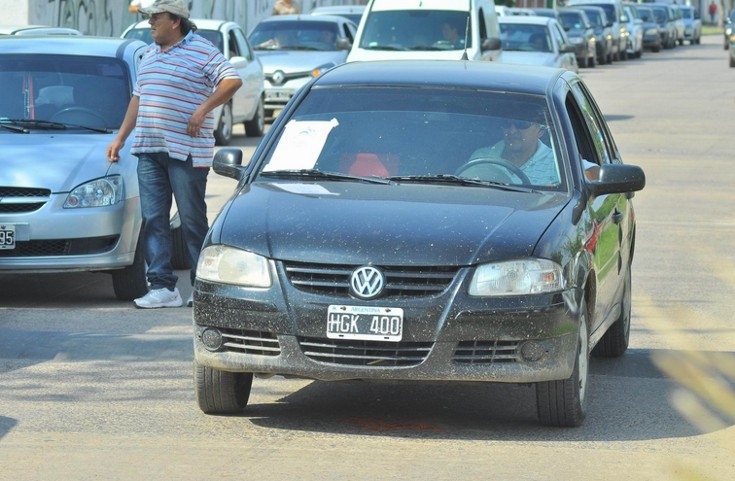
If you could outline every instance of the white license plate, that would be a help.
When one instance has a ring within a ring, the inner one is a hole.
[[[15,225],[0,225],[0,250],[9,250],[15,248]]]
[[[363,306],[330,305],[328,309],[327,328],[327,337],[333,339],[348,339],[382,341],[398,341],[402,340],[403,316],[403,308],[394,308]]]
[[[275,100],[288,101],[294,93],[290,91],[270,91],[266,93],[267,100]]]

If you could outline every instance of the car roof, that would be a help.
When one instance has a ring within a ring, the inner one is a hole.
[[[331,13],[331,14],[344,13],[359,13],[364,12],[366,7],[363,5],[342,5],[338,6],[330,6],[318,7],[312,10],[310,14],[317,14],[321,15]]]
[[[316,79],[315,86],[367,86],[380,85],[479,89],[488,90],[502,90],[546,96],[560,77],[570,78],[577,75],[565,69],[484,62],[445,60],[380,60],[382,61],[352,62],[342,64],[328,71]]]
[[[265,18],[258,23],[286,21],[322,22],[329,21],[337,23],[344,23],[346,22],[353,23],[344,17],[337,15],[311,15],[298,14],[294,15],[278,15]]]
[[[527,16],[521,15],[515,15],[511,16],[502,16],[498,18],[499,22],[505,24],[520,24],[527,25],[531,24],[536,25],[547,25],[551,22],[555,21],[554,17],[550,17],[538,15],[531,15]]]
[[[0,27],[0,35],[82,35],[81,31],[72,28],[43,25],[5,25]]]
[[[17,53],[67,55],[120,57],[125,46],[147,47],[145,43],[139,40],[123,39],[116,37],[74,36],[60,36],[50,35],[33,37],[29,36],[0,37],[0,53]]]

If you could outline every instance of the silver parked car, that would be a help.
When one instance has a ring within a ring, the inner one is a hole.
[[[147,292],[144,257],[137,243],[141,220],[135,158],[129,154],[129,143],[121,152],[121,161],[114,163],[106,161],[106,151],[125,115],[134,85],[138,59],[147,47],[143,41],[81,36],[0,37],[0,166],[0,273],[30,273],[102,271],[111,273],[117,299],[131,300]]]
[[[266,117],[272,117],[275,111],[282,109],[294,94],[311,79],[320,75],[327,70],[344,62],[355,38],[357,27],[353,22],[342,16],[318,15],[286,15],[267,18],[258,23],[247,37],[264,66],[266,80],[265,97]]]
[[[578,66],[575,47],[571,42],[560,23],[555,18],[533,15],[508,15],[499,18],[499,23],[503,48],[502,63],[532,65],[562,68],[576,72],[578,71]]]
[[[237,70],[243,81],[243,85],[236,93],[230,102],[218,107],[214,111],[216,122],[214,134],[217,145],[226,145],[230,143],[234,124],[244,123],[246,136],[259,137],[263,135],[265,126],[264,105],[264,91],[265,87],[263,66],[255,55],[241,27],[236,22],[206,19],[190,19],[197,27],[196,33],[207,39],[217,47]],[[123,32],[123,38],[133,38],[142,40],[147,43],[152,43],[149,22],[145,20],[132,25]]]

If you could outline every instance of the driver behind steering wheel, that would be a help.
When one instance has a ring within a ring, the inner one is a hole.
[[[467,164],[460,168],[459,176],[515,183],[527,181],[521,178],[510,169],[502,166],[503,161],[516,167],[527,177],[529,182],[534,185],[559,185],[560,177],[552,149],[540,140],[544,135],[547,129],[542,110],[526,120],[506,119],[502,122],[503,139],[492,146],[480,148],[473,152]]]

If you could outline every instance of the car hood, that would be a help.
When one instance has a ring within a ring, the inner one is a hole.
[[[259,50],[256,54],[263,66],[263,69],[266,74],[271,74],[277,70],[282,70],[285,74],[292,73],[309,71],[315,68],[330,64],[335,66],[344,62],[347,55],[347,51],[317,51]]]
[[[110,169],[111,165],[106,158],[106,148],[114,138],[114,134],[93,133],[89,134],[56,133],[52,134],[2,134],[2,149],[0,149],[0,186],[48,188],[54,193],[67,192],[82,183],[105,175]],[[128,148],[121,151],[121,159],[128,154]]]
[[[545,66],[554,67],[559,67],[557,60],[558,58],[557,54],[540,52],[528,52],[504,51],[502,63]]]
[[[215,223],[211,232],[211,242],[234,246],[278,260],[350,264],[375,263],[397,265],[466,265],[498,259],[517,258],[531,256],[540,238],[569,200],[569,195],[558,193],[519,193],[490,188],[405,184],[380,185],[363,183],[256,183],[246,186],[230,200]]]

